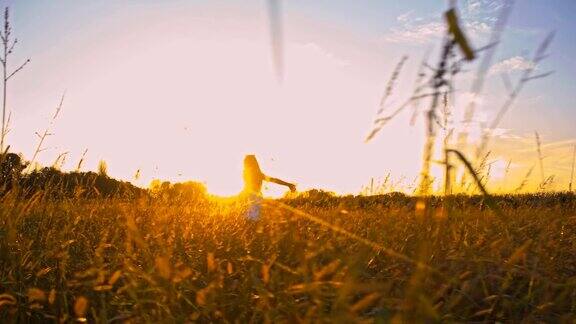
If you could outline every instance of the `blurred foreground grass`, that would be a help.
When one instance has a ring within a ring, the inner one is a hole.
[[[1,322],[176,322],[301,322],[338,321],[342,322],[437,321],[522,321],[571,322],[576,320],[576,197],[572,194],[555,194],[496,197],[506,217],[498,217],[484,207],[480,197],[454,197],[451,212],[441,209],[441,199],[433,199],[428,213],[417,211],[415,198],[401,196],[357,197],[312,197],[287,200],[282,202],[356,235],[408,257],[415,262],[398,259],[293,213],[275,201],[266,202],[261,222],[250,223],[243,219],[241,205],[233,201],[188,201],[144,197],[136,199],[48,199],[39,194],[27,199],[18,199],[9,195],[0,199],[0,316]]]

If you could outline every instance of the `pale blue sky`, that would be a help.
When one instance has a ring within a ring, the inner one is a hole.
[[[558,33],[550,51],[552,55],[545,64],[557,73],[527,90],[527,95],[546,94],[540,103],[547,107],[548,125],[537,125],[541,120],[539,112],[527,109],[525,119],[520,123],[512,126],[539,127],[546,131],[554,130],[553,137],[575,136],[576,132],[571,123],[576,120],[576,109],[571,108],[571,103],[575,102],[576,84],[573,77],[576,73],[576,61],[572,58],[576,52],[576,20],[572,16],[576,11],[576,2],[569,0],[521,0],[516,2],[505,40],[499,50],[497,57],[503,59],[518,55],[527,56],[547,32],[554,30]],[[56,2],[48,1],[4,1],[12,7],[15,32],[23,42],[17,52],[21,57],[28,56],[34,58],[35,53],[52,50],[72,34],[81,32],[87,28],[102,28],[115,17],[126,15],[138,15],[141,10],[172,10],[196,8],[208,15],[215,6],[233,11],[240,7],[248,14],[260,15],[265,9],[265,1],[156,1],[150,0],[128,1],[100,1],[96,2],[65,0]],[[396,18],[409,12],[413,18],[426,21],[437,19],[444,8],[446,1],[377,1],[371,0],[357,1],[323,0],[319,1],[285,1],[283,5],[286,25],[291,23],[290,18],[297,15],[333,26],[335,31],[343,30],[357,37],[356,41],[379,38],[402,25]],[[338,55],[347,55],[334,46],[334,38],[327,41],[311,33],[309,39],[295,39],[302,41],[312,41]],[[386,50],[397,54],[413,52],[414,45],[424,49],[427,44],[412,44],[402,43]],[[482,0],[476,1],[459,1],[463,12],[473,2],[477,2],[486,7],[499,1]],[[471,21],[494,17],[494,13],[479,11],[478,15],[467,15]],[[289,32],[286,36],[289,41]]]

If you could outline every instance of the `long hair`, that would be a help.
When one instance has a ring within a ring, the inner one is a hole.
[[[243,175],[245,180],[253,177],[262,173],[255,155],[246,155],[244,159],[244,166]]]

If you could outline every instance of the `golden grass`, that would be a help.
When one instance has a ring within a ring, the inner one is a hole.
[[[502,218],[483,206],[481,197],[452,197],[450,213],[443,210],[440,199],[432,198],[427,214],[415,213],[416,199],[401,196],[301,198],[267,202],[260,223],[247,223],[238,204],[204,201],[175,203],[168,200],[145,198],[134,200],[107,199],[50,201],[40,196],[18,201],[6,195],[0,203],[0,319],[5,322],[86,320],[90,322],[162,322],[217,321],[230,322],[405,321],[573,321],[576,308],[576,234],[576,198],[570,194],[536,196],[494,197],[504,214]]]

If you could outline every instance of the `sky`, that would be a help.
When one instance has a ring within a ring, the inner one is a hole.
[[[444,29],[441,16],[447,5],[444,1],[415,0],[397,1],[292,0],[282,2],[284,77],[279,83],[272,57],[270,23],[265,0],[130,1],[3,1],[10,9],[14,35],[19,40],[13,55],[9,57],[10,71],[30,57],[31,62],[9,81],[7,101],[12,117],[8,139],[12,151],[20,152],[30,160],[39,141],[35,133],[50,127],[50,134],[37,159],[42,165],[52,165],[60,154],[66,153],[61,169],[74,170],[86,149],[82,170],[95,170],[100,160],[106,160],[110,175],[145,187],[153,178],[174,181],[198,180],[206,184],[210,192],[229,196],[242,188],[241,168],[244,154],[256,154],[265,173],[297,183],[299,189],[321,188],[343,194],[360,192],[373,179],[378,184],[390,174],[394,190],[411,191],[420,170],[425,123],[421,114],[411,127],[411,110],[396,116],[372,141],[365,143],[387,82],[401,57],[408,56],[386,108],[390,110],[410,96],[419,64],[428,51],[430,65],[435,65]],[[529,82],[497,129],[489,147],[491,171],[489,189],[508,192],[517,188],[530,169],[534,168],[525,190],[535,189],[541,178],[554,175],[553,190],[567,189],[576,134],[575,29],[576,2],[569,0],[517,0],[488,74],[483,92],[473,97],[469,89],[477,63],[471,63],[459,77],[452,106],[455,126],[458,130],[467,101],[475,97],[480,106],[474,118],[471,142],[477,140],[481,124],[492,119],[507,96],[501,75],[508,75],[514,83],[525,69],[534,67],[536,73],[555,72],[549,77]],[[462,0],[457,3],[463,26],[474,48],[485,46],[503,1],[493,0]],[[531,54],[550,31],[557,32],[545,61],[534,66]],[[541,136],[545,175],[540,174],[534,132]],[[59,117],[51,124],[50,119],[64,92],[65,97]],[[268,195],[280,195],[284,189],[270,184],[264,192]],[[434,175],[441,176],[441,165],[434,166]]]

